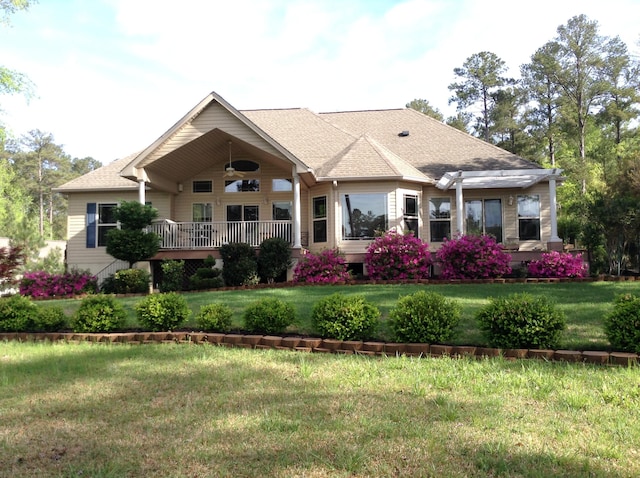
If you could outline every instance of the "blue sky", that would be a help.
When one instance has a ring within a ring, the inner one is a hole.
[[[527,62],[536,49],[555,37],[557,27],[573,16],[583,13],[599,22],[601,35],[619,35],[633,53],[640,51],[640,0],[609,0],[604,9],[602,0],[540,0],[526,3],[509,0],[186,0],[41,0],[28,11],[12,16],[10,27],[0,26],[0,64],[27,74],[36,86],[36,97],[27,103],[22,97],[0,97],[1,120],[16,137],[35,128],[51,133],[72,157],[91,156],[105,163],[148,146],[209,92],[216,91],[238,109],[304,107],[317,111],[398,108],[415,98],[424,98],[447,115],[454,113],[447,101],[450,96],[447,86],[455,79],[452,70],[473,54],[487,49],[505,60],[512,76],[517,76],[519,66]]]

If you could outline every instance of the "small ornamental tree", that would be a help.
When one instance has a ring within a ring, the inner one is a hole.
[[[159,215],[156,209],[148,205],[144,205],[134,201],[124,201],[115,209],[115,218],[120,224],[120,228],[110,230],[107,234],[107,241],[106,252],[114,258],[128,262],[131,269],[136,262],[154,256],[160,247],[160,236],[152,232],[148,232],[144,229],[151,224],[153,220]]]
[[[258,274],[261,279],[269,283],[273,283],[279,277],[285,273],[291,264],[291,247],[288,241],[278,237],[272,237],[264,240],[260,245],[260,251],[257,259],[258,269]]]
[[[295,267],[293,281],[298,282],[321,284],[331,284],[348,280],[350,277],[345,258],[337,250],[331,249],[327,249],[317,254],[309,253],[303,256]]]
[[[367,249],[365,259],[368,275],[371,279],[382,280],[423,279],[430,276],[431,255],[427,244],[412,234],[402,234],[392,230],[374,240]]]
[[[14,283],[14,275],[19,267],[25,262],[25,255],[20,247],[0,247],[0,291],[4,286],[9,286]]]
[[[445,279],[484,279],[500,277],[511,272],[511,268],[509,264],[511,260],[511,255],[503,251],[502,245],[498,244],[493,237],[485,235],[465,235],[450,240],[446,239],[437,253],[437,258],[441,263],[441,277]]]
[[[587,272],[588,266],[583,262],[581,254],[574,255],[570,253],[562,253],[555,251],[542,254],[540,259],[532,261],[528,264],[528,273],[530,277],[547,278],[567,278],[584,277]]]

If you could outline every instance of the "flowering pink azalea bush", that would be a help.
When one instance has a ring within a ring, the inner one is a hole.
[[[545,253],[544,252],[539,260],[531,261],[528,265],[528,273],[530,277],[545,278],[569,278],[584,277],[587,272],[587,266],[583,261],[581,254],[574,255],[570,253],[561,253],[556,251]]]
[[[499,277],[510,273],[512,269],[509,264],[511,260],[511,255],[503,251],[502,246],[491,236],[464,235],[450,240],[446,240],[436,254],[437,259],[441,262],[441,277],[445,279],[485,279]]]
[[[431,255],[428,245],[411,233],[405,235],[392,230],[384,235],[376,238],[367,249],[365,260],[368,275],[371,279],[380,280],[427,279],[430,273]]]
[[[322,284],[329,284],[349,280],[350,278],[345,258],[336,250],[331,249],[327,249],[317,254],[309,253],[303,256],[295,267],[293,281],[300,282]]]
[[[97,291],[97,278],[89,273],[76,271],[70,272],[63,274],[53,274],[43,271],[25,273],[20,283],[19,291],[21,295],[37,298],[60,297],[64,297],[77,295],[85,293],[93,293]]]

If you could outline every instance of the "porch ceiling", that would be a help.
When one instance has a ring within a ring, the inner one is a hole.
[[[272,164],[290,173],[292,165],[287,159],[277,157],[233,136],[221,129],[213,129],[160,158],[145,167],[145,170],[172,182],[182,182],[196,175],[204,170],[219,166],[222,175],[224,164],[229,161],[229,152],[231,147],[231,156],[232,160],[241,158],[246,159],[251,159]]]
[[[553,168],[555,169],[537,169],[482,171],[467,171],[447,172],[439,180],[436,185],[439,189],[446,190],[454,188],[457,182],[462,181],[462,189],[484,189],[517,188],[526,189],[542,181],[552,179],[561,180],[562,169]]]

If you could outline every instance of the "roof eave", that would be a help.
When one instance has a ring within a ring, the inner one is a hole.
[[[166,132],[153,143],[138,155],[120,171],[120,176],[135,180],[138,178],[136,166],[152,153],[185,125],[201,113],[212,101],[216,101],[246,126],[252,130],[284,156],[295,166],[298,173],[314,172],[313,170],[275,140],[218,94],[214,92],[211,92]]]

